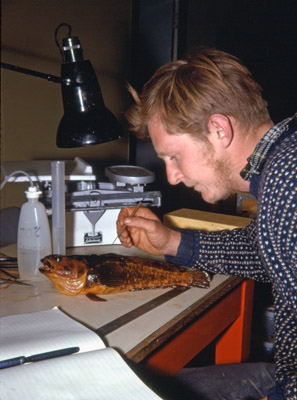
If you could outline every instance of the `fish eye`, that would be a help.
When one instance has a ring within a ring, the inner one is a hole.
[[[57,255],[56,254],[55,259],[56,262],[60,262],[62,260],[62,256],[61,255]]]

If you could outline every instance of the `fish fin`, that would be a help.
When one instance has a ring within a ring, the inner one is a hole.
[[[204,271],[195,271],[195,273],[192,273],[191,284],[191,285],[204,288],[209,288],[210,284],[211,276],[208,272]]]
[[[87,297],[91,300],[97,302],[103,302],[107,301],[107,300],[100,297],[92,293],[88,293],[86,296]]]

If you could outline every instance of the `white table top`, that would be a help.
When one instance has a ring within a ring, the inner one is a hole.
[[[0,292],[0,317],[49,309],[55,306],[59,307],[69,315],[91,328],[100,332],[100,328],[165,293],[173,289],[157,289],[120,293],[115,295],[101,296],[106,298],[107,302],[93,302],[85,296],[66,296],[57,292],[50,281],[46,279],[45,281],[37,283],[32,286],[22,286],[14,284]],[[232,278],[221,275],[215,275],[211,283],[210,289],[194,288],[184,291],[173,298],[128,322],[102,337],[106,345],[116,348],[125,354],[140,344],[144,339],[147,343],[150,337],[171,321],[177,321],[184,315],[187,310],[200,305],[209,300],[213,293],[218,293]],[[85,247],[67,249],[68,254],[96,254],[112,252],[119,254],[149,257],[146,253],[140,251],[135,248],[127,249],[119,245],[107,246]],[[16,251],[15,246],[7,246],[0,251],[8,255],[14,256]],[[163,258],[153,257],[159,259]]]

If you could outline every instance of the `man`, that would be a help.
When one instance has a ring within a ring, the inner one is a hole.
[[[258,215],[247,228],[228,231],[207,233],[199,231],[173,230],[163,224],[149,209],[141,208],[135,217],[129,217],[134,209],[128,208],[121,210],[117,224],[119,229],[126,223],[126,228],[120,238],[122,244],[127,247],[134,245],[151,254],[165,255],[167,261],[216,273],[230,274],[272,283],[275,308],[275,380],[268,394],[268,399],[297,399],[297,197],[297,114],[274,126],[271,120],[259,86],[252,78],[250,73],[235,57],[214,49],[203,49],[193,58],[169,63],[160,68],[146,84],[140,96],[130,87],[135,103],[126,114],[132,130],[141,138],[150,137],[158,156],[164,160],[169,183],[174,185],[182,182],[188,187],[200,192],[204,200],[210,203],[226,198],[232,193],[239,191],[250,191],[258,201]],[[267,390],[257,398],[267,396]]]

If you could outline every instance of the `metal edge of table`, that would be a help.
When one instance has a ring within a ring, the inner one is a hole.
[[[227,294],[234,288],[238,286],[243,282],[243,278],[233,276],[229,276],[227,280],[223,282],[211,292],[207,294],[201,299],[197,301],[174,318],[166,323],[159,329],[149,336],[144,340],[126,353],[126,357],[132,361],[138,363],[144,360],[148,356],[157,350],[173,336],[180,332],[196,318]]]

